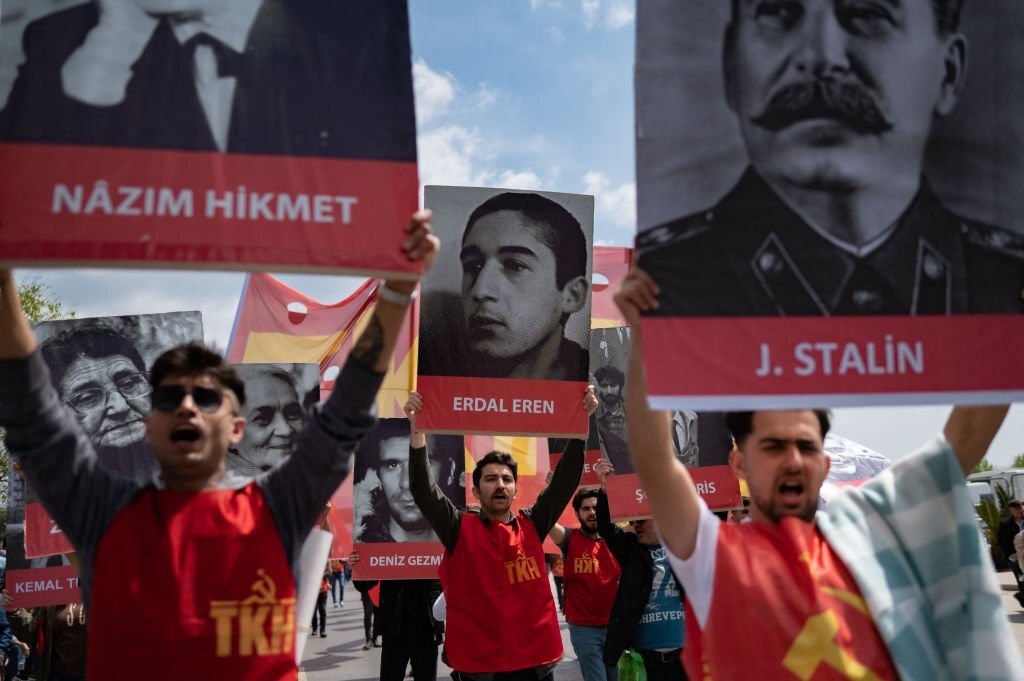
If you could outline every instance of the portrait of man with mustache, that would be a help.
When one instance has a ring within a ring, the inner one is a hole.
[[[751,316],[912,315],[1024,312],[1024,236],[957,213],[944,203],[925,173],[927,148],[937,122],[953,113],[966,83],[968,43],[960,28],[962,0],[734,0],[721,48],[725,99],[737,122],[748,163],[729,192],[703,210],[653,226],[638,235],[639,264],[661,287],[660,316]]]

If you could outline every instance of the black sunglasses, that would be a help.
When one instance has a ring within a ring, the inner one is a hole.
[[[163,385],[155,388],[152,394],[151,403],[154,409],[165,412],[171,412],[178,408],[187,394],[191,394],[193,402],[200,411],[207,412],[213,412],[220,408],[223,401],[223,395],[221,391],[200,386],[193,386],[190,391],[179,385]]]

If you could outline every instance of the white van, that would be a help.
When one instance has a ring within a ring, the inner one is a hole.
[[[998,469],[972,474],[967,477],[969,491],[975,504],[979,503],[980,499],[987,498],[986,495],[991,495],[992,500],[997,500],[995,493],[995,486],[999,485],[1010,491],[1011,498],[1020,500],[1024,499],[1024,468],[1008,468],[1006,469]],[[987,486],[987,489],[979,487],[974,483]]]

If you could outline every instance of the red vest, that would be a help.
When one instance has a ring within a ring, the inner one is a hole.
[[[87,679],[114,679],[133,674],[152,680],[212,679],[295,680],[298,673],[295,657],[295,583],[277,528],[263,494],[254,483],[239,490],[223,490],[193,494],[149,489],[137,496],[117,514],[99,544],[94,566],[89,622]]]
[[[449,666],[458,671],[471,674],[520,670],[557,662],[563,654],[560,630],[550,585],[546,572],[541,541],[532,522],[521,511],[515,523],[483,522],[476,514],[463,514],[454,553],[446,551],[439,572],[447,603],[446,648]]]
[[[565,609],[566,620],[574,625],[591,626],[607,626],[618,586],[621,570],[604,540],[591,538],[580,531],[570,531],[568,549],[564,567]]]
[[[686,636],[683,659],[689,678],[708,680],[798,678],[808,681],[845,681],[849,679],[897,680],[899,676],[857,586],[849,572],[813,524],[786,517],[778,524],[755,522],[741,524],[721,523],[719,532],[711,606],[705,628],[701,632],[688,605],[686,609]]]

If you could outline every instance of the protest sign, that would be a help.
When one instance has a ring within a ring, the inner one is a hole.
[[[359,579],[405,579],[436,578],[438,563],[433,560],[443,554],[443,547],[412,497],[409,478],[410,432],[409,422],[406,418],[380,419],[376,428],[367,435],[357,448],[353,476],[353,542],[361,560],[355,566]],[[427,455],[432,476],[446,496],[454,503],[460,505],[465,496],[463,481],[465,469],[464,439],[459,436],[429,435],[427,439]]]
[[[1017,189],[1024,165],[1020,93],[1005,86],[1021,80],[1024,6],[1010,0],[958,5],[945,13],[938,31],[933,12],[916,12],[897,33],[894,23],[879,15],[873,40],[859,40],[856,25],[835,23],[836,29],[758,12],[756,3],[688,3],[654,0],[638,7],[636,82],[638,197],[637,262],[660,286],[659,308],[643,321],[649,396],[654,407],[709,409],[897,404],[1006,402],[1024,397],[1024,355],[1018,351],[1024,332],[1024,195]],[[808,31],[820,50],[804,51]]]
[[[358,3],[292,3],[276,0],[191,3],[188,13],[171,0],[132,0],[111,4],[89,2],[73,6],[31,3],[3,18],[0,44],[22,46],[0,69],[0,177],[0,262],[60,266],[98,265],[323,272],[359,272],[413,278],[420,267],[401,252],[402,226],[417,206],[418,185],[408,18],[405,0]]]
[[[587,381],[590,308],[593,196],[458,187],[426,187],[425,204],[434,211],[433,223],[442,241],[453,246],[442,251],[432,271],[424,278],[418,386],[426,401],[419,425],[426,431],[440,432],[586,436],[587,418],[579,407]]]

